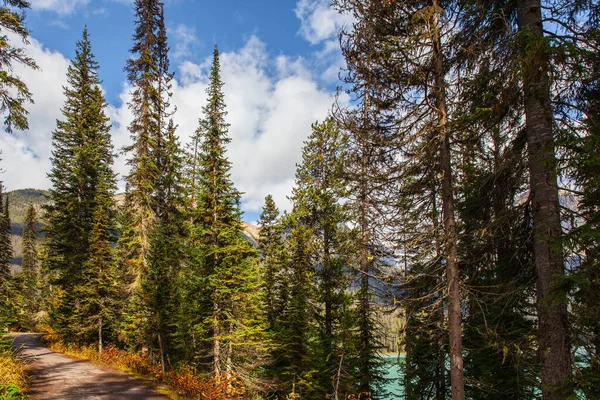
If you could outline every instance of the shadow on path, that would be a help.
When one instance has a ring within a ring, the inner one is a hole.
[[[8,336],[9,340],[13,340],[13,347],[20,350],[20,357],[28,363],[27,370],[31,377],[29,393],[30,399],[59,399],[70,400],[74,399],[105,400],[163,400],[167,398],[158,394],[152,389],[140,383],[126,374],[108,367],[69,357],[52,351],[42,345],[40,339],[44,334],[32,333],[16,333]]]

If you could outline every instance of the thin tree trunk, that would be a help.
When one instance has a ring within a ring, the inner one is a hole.
[[[361,231],[360,252],[360,269],[361,273],[360,282],[360,343],[360,382],[359,391],[362,393],[369,393],[371,388],[369,364],[370,351],[369,350],[371,340],[370,335],[369,310],[369,270],[368,247],[369,243],[367,214],[368,206],[367,167],[368,162],[367,147],[366,142],[368,134],[364,131],[359,133],[361,152],[360,162],[361,166],[360,185],[360,208],[359,223]],[[364,125],[363,130],[366,129],[368,122],[368,102],[369,100],[367,88],[365,95]]]
[[[227,343],[227,347],[226,366],[225,364],[226,370],[226,376],[228,380],[232,379],[233,366],[232,365],[232,350],[233,352],[232,342],[230,338],[228,345]],[[231,323],[229,328],[231,333],[233,330],[233,325],[232,327]]]
[[[103,345],[102,328],[103,322],[102,315],[100,314],[98,326],[98,352],[101,353],[102,353],[103,349]]]
[[[453,400],[464,400],[464,394],[461,313],[460,282],[457,258],[457,239],[454,210],[450,145],[444,76],[442,47],[438,13],[435,11],[433,18],[433,33],[432,37],[435,86],[433,90],[435,95],[436,110],[438,114],[438,132],[440,140],[440,166],[443,174],[442,181],[442,203],[445,237],[445,248],[447,268],[448,292],[449,351],[450,359],[450,371]],[[433,7],[439,8],[438,0],[433,0]]]
[[[218,317],[219,312],[219,308],[216,300],[213,304],[213,358],[213,371],[216,378],[222,374],[220,362],[221,352],[221,346],[220,339],[217,337],[220,335]]]
[[[159,330],[158,337],[159,350],[160,354],[161,370],[163,377],[165,374],[165,358],[163,345],[162,336]]]
[[[542,396],[546,400],[566,399],[570,393],[562,391],[560,387],[568,383],[571,376],[568,330],[568,318],[566,302],[550,300],[550,296],[554,288],[564,274],[564,260],[562,250],[560,216],[553,132],[553,114],[550,97],[549,64],[545,51],[547,47],[543,37],[541,2],[537,0],[517,0],[519,34],[522,41],[522,57],[525,61],[522,67],[527,139],[534,238],[534,250],[537,279],[538,339],[538,355],[541,365]]]

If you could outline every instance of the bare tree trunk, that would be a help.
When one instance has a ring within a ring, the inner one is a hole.
[[[370,379],[371,373],[369,369],[370,362],[369,357],[371,356],[369,348],[371,339],[370,334],[369,307],[369,268],[368,249],[369,243],[367,211],[368,211],[368,197],[367,176],[368,158],[366,141],[368,136],[367,132],[358,132],[359,136],[361,149],[360,161],[361,167],[361,173],[359,178],[360,184],[359,223],[361,232],[360,249],[360,269],[361,273],[360,282],[359,310],[360,316],[360,363],[359,374],[360,380],[359,392],[364,393],[370,393],[371,385]],[[365,123],[363,129],[367,126],[368,118],[368,88],[365,92],[364,117]]]
[[[551,301],[550,296],[554,288],[564,274],[564,260],[562,250],[562,236],[557,181],[556,162],[553,132],[553,112],[550,99],[549,62],[545,53],[547,46],[543,37],[541,2],[537,0],[517,0],[519,36],[521,40],[523,65],[522,70],[525,107],[526,125],[534,238],[534,250],[537,279],[538,339],[539,343],[538,354],[541,365],[542,396],[546,400],[566,399],[570,393],[562,391],[561,387],[569,382],[571,375],[568,330],[568,313],[565,301]]]
[[[213,328],[212,326],[213,334],[213,371],[216,378],[222,374],[220,362],[221,363],[220,357],[221,355],[221,346],[220,339],[218,339],[219,334],[220,335],[218,319],[219,309],[217,302],[215,301],[213,305]]]
[[[233,349],[232,345],[232,341],[230,338],[227,344],[227,351],[225,369],[226,367],[226,376],[228,380],[232,379],[233,368],[232,361],[232,353]],[[229,332],[233,332],[233,326],[231,323],[229,326]]]
[[[452,400],[464,400],[464,394],[461,313],[460,282],[457,255],[457,237],[454,213],[454,205],[452,181],[452,172],[446,98],[443,63],[443,56],[438,12],[434,12],[432,41],[433,49],[433,61],[435,84],[434,89],[436,110],[438,114],[438,131],[440,143],[440,166],[443,174],[442,181],[442,203],[445,237],[445,251],[447,267],[448,293],[449,350],[452,393]],[[433,0],[433,8],[439,8],[438,0]]]
[[[103,319],[101,313],[99,317],[98,328],[98,352],[101,353],[102,353],[103,349],[103,342],[102,331]]]
[[[160,332],[160,328],[159,326],[158,340],[160,356],[161,370],[163,377],[165,374],[165,358],[163,345],[162,336]]]

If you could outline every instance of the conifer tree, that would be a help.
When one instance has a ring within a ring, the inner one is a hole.
[[[0,63],[1,67],[0,82],[0,113],[5,115],[4,123],[6,131],[10,133],[13,128],[23,130],[28,128],[28,112],[23,105],[27,103],[33,103],[32,94],[24,82],[17,76],[12,73],[12,64],[18,63],[37,71],[38,67],[34,59],[28,56],[24,48],[13,46],[7,36],[8,32],[14,34],[27,44],[30,32],[24,25],[25,17],[24,11],[30,7],[30,2],[23,0],[4,0],[0,10]]]
[[[136,19],[130,58],[125,68],[132,90],[132,99],[129,104],[134,117],[129,129],[133,143],[123,150],[131,155],[127,162],[131,167],[127,180],[126,198],[123,213],[127,216],[119,242],[119,253],[122,261],[130,271],[131,285],[131,302],[128,313],[135,330],[132,334],[137,345],[148,347],[152,352],[156,351],[164,373],[166,356],[171,347],[169,343],[173,324],[171,319],[176,276],[180,272],[182,221],[180,214],[182,199],[180,171],[182,167],[182,157],[174,123],[171,117],[174,112],[170,105],[172,74],[169,70],[168,46],[164,16],[164,4],[157,0],[135,0]]]
[[[85,314],[80,307],[79,291],[88,285],[92,233],[96,222],[94,216],[101,202],[112,202],[112,195],[116,187],[112,165],[113,157],[109,120],[104,111],[106,104],[99,85],[98,66],[92,51],[88,33],[86,28],[77,44],[75,55],[67,72],[67,85],[64,89],[66,99],[62,110],[64,119],[57,121],[57,127],[53,134],[52,169],[49,176],[53,186],[50,191],[51,204],[46,207],[46,241],[49,269],[56,271],[56,283],[60,289],[58,303],[53,311],[56,328],[66,341],[76,341],[87,343],[89,339],[81,330],[84,325]]]
[[[86,342],[96,342],[98,351],[102,352],[105,342],[114,338],[115,324],[120,302],[116,270],[115,255],[111,245],[115,240],[113,236],[115,225],[114,182],[106,182],[100,181],[97,188],[96,207],[93,214],[92,227],[90,234],[90,241],[89,256],[84,273],[84,285],[76,286],[76,292],[78,299],[76,312],[78,316],[79,329],[78,335],[84,337]],[[95,340],[91,340],[92,336]]]
[[[22,240],[22,250],[23,248],[22,264],[23,300],[23,308],[27,319],[27,323],[30,328],[35,325],[35,316],[40,309],[42,301],[40,287],[41,283],[40,276],[40,267],[38,255],[38,222],[36,209],[31,203],[25,216]]]
[[[287,292],[286,288],[288,284],[285,272],[285,261],[283,244],[283,230],[279,220],[279,211],[276,206],[272,196],[270,194],[265,197],[265,203],[259,218],[258,223],[260,227],[260,236],[258,240],[258,249],[261,254],[265,303],[265,312],[270,331],[275,329],[276,320],[285,307]]]
[[[210,363],[214,376],[238,376],[251,384],[256,365],[262,362],[264,355],[263,333],[265,328],[260,309],[260,278],[255,251],[247,240],[242,237],[241,212],[239,207],[240,195],[230,178],[231,164],[226,156],[226,146],[230,141],[221,79],[218,49],[215,47],[207,92],[208,97],[198,129],[202,139],[198,158],[196,207],[190,211],[191,228],[190,249],[187,263],[185,280],[188,284],[186,301],[193,308],[186,313],[194,320],[187,322],[193,329],[191,335],[202,338],[207,347],[197,346],[197,359]]]
[[[0,182],[0,275],[7,279],[10,275],[10,263],[13,257],[13,251],[10,236],[10,225],[9,204],[9,200],[3,191],[3,186]]]
[[[5,199],[4,187],[0,182],[0,300],[0,329],[4,329],[9,324],[16,322],[17,305],[16,300],[15,282],[12,278],[10,270],[10,262],[13,256],[13,252],[10,237],[10,217],[8,209],[8,198]]]
[[[133,37],[134,44],[130,51],[132,56],[127,62],[125,69],[129,83],[132,87],[132,98],[129,105],[134,117],[129,129],[133,143],[123,150],[131,155],[127,162],[131,169],[127,177],[127,203],[129,207],[130,218],[125,229],[129,231],[126,243],[122,242],[123,251],[127,253],[126,260],[136,275],[136,285],[140,283],[138,278],[147,268],[147,257],[150,247],[150,235],[158,213],[164,206],[166,190],[158,182],[168,167],[170,158],[167,147],[170,125],[169,101],[172,75],[169,71],[168,52],[163,3],[158,0],[135,0],[135,31]]]
[[[438,257],[446,269],[442,276],[448,281],[447,292],[431,295],[447,298],[446,307],[451,383],[453,399],[464,399],[464,387],[462,349],[461,298],[455,204],[456,174],[452,148],[456,132],[451,124],[455,117],[453,106],[454,86],[457,80],[447,79],[453,67],[453,48],[449,44],[453,36],[458,13],[453,7],[456,3],[433,0],[424,2],[396,1],[385,2],[375,1],[364,2],[338,1],[340,8],[354,13],[356,20],[353,31],[342,37],[342,48],[350,69],[349,80],[363,80],[373,88],[370,100],[375,111],[370,118],[376,122],[373,126],[378,134],[373,140],[384,142],[388,148],[390,171],[395,181],[390,180],[390,186],[400,185],[396,193],[391,194],[399,206],[391,209],[403,219],[422,218],[416,210],[423,206],[419,201],[405,202],[402,198],[403,186],[421,186],[421,194],[427,195],[430,190],[435,190],[436,203],[442,217],[439,222],[426,230],[434,243],[435,237],[443,239],[439,252],[419,252],[429,258]],[[406,221],[397,221],[392,226],[403,232],[400,236],[413,236],[414,232],[402,228]],[[421,265],[437,265],[429,260],[420,260]]]
[[[284,382],[282,389],[283,395],[296,396],[310,398],[323,396],[323,389],[318,381],[315,381],[319,360],[317,355],[311,351],[315,348],[316,328],[312,320],[313,311],[309,302],[314,296],[314,289],[313,282],[314,270],[310,258],[310,230],[305,226],[294,221],[294,217],[290,216],[289,223],[291,227],[290,237],[288,242],[289,262],[288,270],[290,281],[288,288],[289,294],[286,308],[282,314],[281,319],[280,337],[278,339],[279,348],[275,354],[277,370]]]
[[[331,117],[320,123],[315,123],[311,126],[312,132],[304,144],[302,152],[302,162],[297,166],[296,183],[292,197],[295,217],[311,231],[311,245],[310,262],[315,270],[316,290],[317,317],[319,322],[319,345],[318,352],[325,361],[319,369],[318,379],[324,391],[331,393],[334,389],[331,384],[340,369],[340,363],[345,355],[346,362],[352,360],[352,354],[347,354],[343,339],[351,327],[341,325],[345,319],[343,314],[350,301],[347,291],[351,278],[349,266],[350,252],[350,233],[346,226],[349,221],[348,207],[341,205],[342,198],[347,198],[346,188],[342,179],[342,167],[344,160],[344,137]]]

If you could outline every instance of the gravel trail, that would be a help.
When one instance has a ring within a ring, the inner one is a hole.
[[[81,399],[98,400],[163,400],[168,398],[158,394],[152,389],[140,383],[126,374],[108,367],[66,356],[52,351],[42,345],[39,339],[44,335],[35,333],[18,333],[8,335],[9,340],[14,340],[13,347],[22,349],[21,355],[29,364],[27,369],[31,377],[29,395],[31,399],[44,399],[77,400]]]

